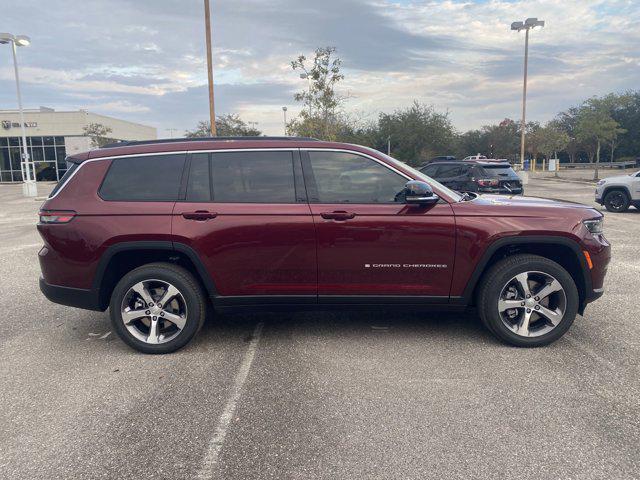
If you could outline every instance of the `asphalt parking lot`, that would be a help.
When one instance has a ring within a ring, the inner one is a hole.
[[[38,291],[40,239],[34,227],[39,202],[21,198],[19,186],[0,185],[0,326],[0,479],[104,478],[337,479],[385,478],[420,479],[519,478],[623,479],[640,478],[640,211],[606,215],[605,233],[613,246],[613,260],[608,272],[605,297],[588,307],[564,338],[549,347],[530,350],[504,346],[487,333],[473,314],[310,313],[226,316],[208,323],[190,346],[170,356],[147,356],[134,352],[111,333],[107,313],[89,312],[51,304]],[[527,187],[528,194],[593,204],[593,185],[534,179]]]

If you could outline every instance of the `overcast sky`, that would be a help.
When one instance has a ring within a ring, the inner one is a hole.
[[[546,28],[532,32],[530,45],[529,118],[542,121],[592,95],[640,88],[640,0],[408,1],[368,0],[212,0],[212,11],[217,113],[239,113],[245,121],[254,121],[267,134],[282,134],[282,105],[288,106],[291,115],[298,111],[292,95],[307,85],[288,65],[300,53],[310,56],[315,46],[335,46],[342,59],[346,78],[340,89],[350,96],[347,108],[361,117],[374,119],[379,111],[389,112],[418,100],[448,112],[458,130],[473,128],[508,117],[519,118],[524,34],[509,31],[510,22],[531,16],[546,20]],[[160,137],[169,136],[168,127],[181,132],[208,117],[202,0],[20,0],[1,10],[0,31],[30,35],[33,45],[19,50],[25,107],[33,108],[43,105],[62,110],[84,109],[156,126]],[[16,108],[10,50],[0,44],[0,108]]]

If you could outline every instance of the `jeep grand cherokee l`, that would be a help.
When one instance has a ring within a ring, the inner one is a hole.
[[[366,147],[296,138],[260,138],[130,142],[68,157],[73,165],[41,208],[38,229],[45,243],[39,254],[42,273],[40,289],[53,302],[98,311],[110,310],[112,326],[125,343],[145,353],[171,352],[187,344],[202,326],[208,307],[220,311],[251,309],[288,309],[349,307],[463,309],[474,305],[487,328],[504,342],[527,347],[548,344],[563,335],[586,305],[601,295],[611,248],[602,234],[602,214],[584,205],[543,199],[457,193],[391,157]]]

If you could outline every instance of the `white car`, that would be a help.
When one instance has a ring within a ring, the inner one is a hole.
[[[601,180],[597,183],[595,195],[595,201],[600,204],[605,206],[608,211],[618,213],[626,211],[632,205],[640,210],[640,171],[627,175],[623,175],[605,178]]]
[[[486,156],[479,154],[476,155],[468,156],[463,159],[462,161],[471,161],[486,160],[487,158]]]

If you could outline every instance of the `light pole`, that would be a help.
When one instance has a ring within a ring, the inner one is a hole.
[[[217,136],[217,131],[215,121],[214,90],[213,80],[212,57],[211,34],[210,7],[209,0],[204,0],[205,14],[206,51],[207,57],[208,88],[209,92],[210,129],[212,136]]]
[[[511,30],[518,31],[525,30],[525,45],[524,68],[523,96],[522,103],[521,137],[521,149],[520,154],[521,168],[524,168],[525,144],[526,111],[527,78],[528,62],[528,52],[529,30],[537,26],[544,27],[545,22],[536,18],[528,18],[523,22],[520,21],[511,23]]]
[[[22,136],[22,156],[21,167],[23,174],[23,192],[24,196],[31,197],[37,196],[37,186],[35,180],[35,170],[29,156],[26,141],[26,133],[24,115],[22,104],[16,49],[16,46],[28,46],[30,43],[30,37],[23,35],[15,35],[8,33],[0,33],[0,44],[11,44],[15,74],[17,98],[20,117]],[[30,173],[33,172],[33,177]]]
[[[287,136],[287,108],[288,107],[284,106],[282,108],[284,120],[284,135]]]

